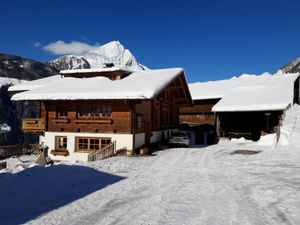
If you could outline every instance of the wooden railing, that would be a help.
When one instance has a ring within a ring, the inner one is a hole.
[[[118,155],[122,152],[124,152],[128,149],[126,148],[124,148],[116,150],[116,143],[114,140],[112,143],[106,146],[102,149],[101,150],[97,150],[93,152],[88,155],[88,160],[89,162],[94,161],[100,160]]]
[[[103,149],[97,150],[93,152],[88,155],[88,159],[89,163],[91,161],[95,161],[103,159],[110,157],[112,157],[114,155],[115,145],[115,141],[112,142],[112,143],[104,147]]]
[[[22,128],[24,132],[41,132],[45,131],[45,120],[43,119],[35,118],[32,118],[28,119],[23,119],[22,122]]]

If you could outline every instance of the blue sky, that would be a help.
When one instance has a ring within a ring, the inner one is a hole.
[[[112,40],[118,40],[135,55],[139,62],[151,68],[181,67],[185,69],[190,82],[222,79],[245,73],[259,74],[266,71],[273,72],[296,57],[300,56],[300,0],[232,0],[164,1],[116,1],[93,1],[89,0],[81,1],[35,0],[17,1],[2,1],[0,19],[1,23],[0,52],[18,55],[42,61],[53,59],[59,56],[44,51],[42,47],[62,39],[67,43],[74,41],[84,42],[90,45],[103,44]],[[40,42],[40,46],[33,45]]]

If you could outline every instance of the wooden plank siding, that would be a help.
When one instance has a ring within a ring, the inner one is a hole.
[[[180,121],[181,123],[185,123],[193,125],[202,125],[206,124],[211,125],[215,125],[216,117],[214,114],[207,114],[209,115],[202,114],[198,114],[196,115],[180,115]]]
[[[72,73],[62,74],[66,77],[84,78],[96,77],[103,76],[101,77],[106,77],[112,80],[119,80],[129,75],[127,71],[126,73],[123,71],[102,71],[100,72],[92,72],[76,73]]]
[[[46,101],[47,111],[46,115],[47,119],[47,131],[54,131],[59,132],[63,131],[68,132],[80,132],[103,133],[131,133],[131,115],[129,105],[129,103],[125,101],[48,101],[47,103]],[[84,120],[78,120],[78,115],[77,115],[79,107],[83,107],[84,106],[88,107],[91,106],[95,107],[108,106],[112,107],[111,119],[99,120],[95,119],[91,120],[88,119]],[[63,119],[59,119],[57,115],[58,109],[61,106],[66,106],[68,109],[68,117]]]
[[[181,107],[180,109],[180,113],[179,120],[180,118],[180,123],[184,123],[196,125],[205,125],[203,124],[215,125],[215,123],[216,117],[212,111],[212,107],[221,99],[209,99],[207,100],[195,100],[194,102],[194,106],[190,107]]]

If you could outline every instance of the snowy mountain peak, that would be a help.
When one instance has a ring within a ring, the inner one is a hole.
[[[117,67],[122,67],[137,71],[144,70],[148,68],[138,63],[136,59],[131,52],[127,49],[118,41],[111,41],[101,46],[93,48],[82,55],[68,55],[64,56],[52,61],[48,64],[55,66],[59,69],[63,69],[64,70],[69,69],[92,68],[92,69],[97,68],[102,68],[105,63],[113,63]]]
[[[96,53],[105,55],[105,56],[114,59],[112,58],[116,58],[124,54],[125,50],[126,50],[124,46],[118,41],[111,41],[95,49],[90,50],[90,53]]]

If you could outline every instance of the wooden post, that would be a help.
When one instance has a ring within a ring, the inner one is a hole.
[[[218,139],[220,136],[220,124],[219,115],[215,113],[216,117],[216,132]]]
[[[136,127],[136,118],[135,107],[135,103],[133,104],[131,104],[131,128],[132,132],[131,132],[133,137],[132,138],[132,150],[131,155],[134,155],[135,153],[135,135],[136,131],[135,133]]]

